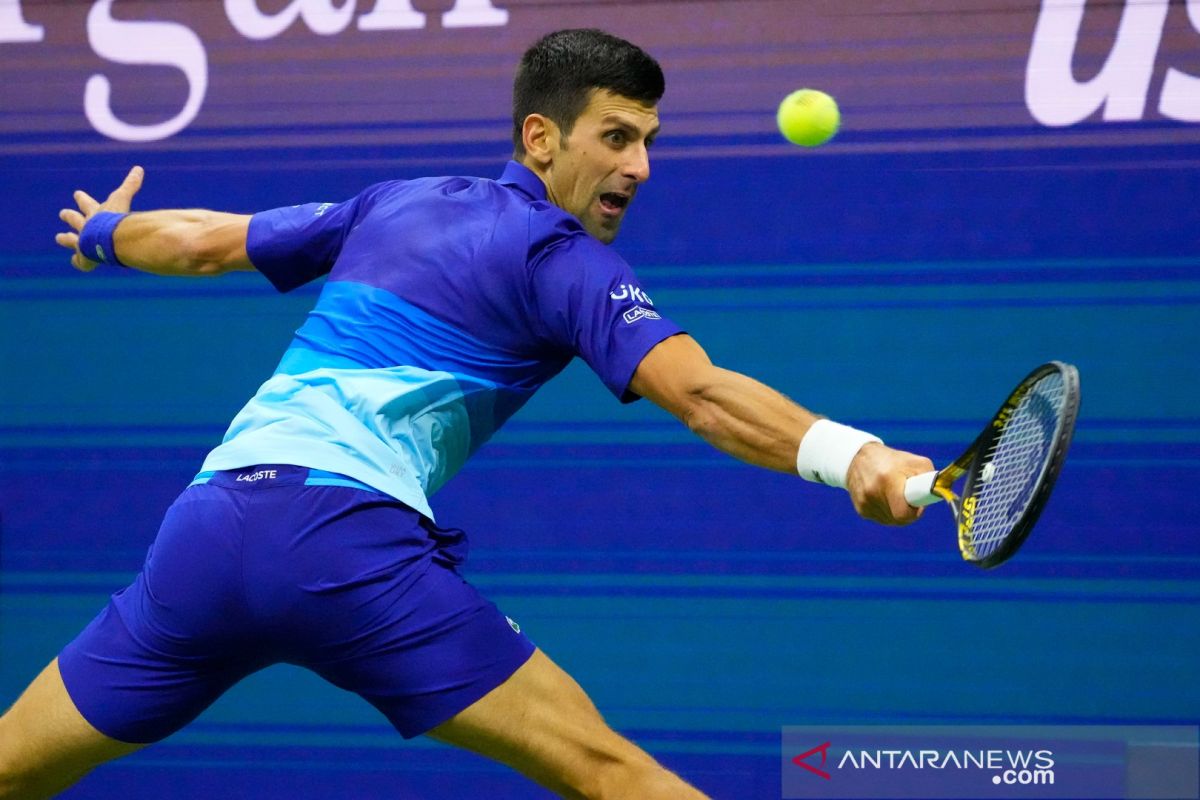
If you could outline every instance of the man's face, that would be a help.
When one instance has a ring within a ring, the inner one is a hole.
[[[625,213],[639,186],[649,178],[648,149],[659,129],[657,109],[606,90],[593,90],[587,105],[575,123],[568,138],[560,141],[545,178],[550,201],[579,218],[587,231],[604,243],[611,243],[616,236]]]

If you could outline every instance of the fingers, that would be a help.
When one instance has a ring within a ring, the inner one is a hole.
[[[923,512],[922,508],[910,506],[904,496],[904,484],[908,476],[904,475],[895,480],[890,481],[886,493],[886,500],[890,517],[890,521],[884,524],[907,525],[919,519]]]
[[[923,509],[914,508],[904,501],[902,488],[898,495],[890,491],[884,491],[874,495],[869,495],[863,498],[861,503],[856,503],[856,507],[860,515],[866,519],[881,524],[891,526],[901,526],[910,524],[920,518],[923,513]]]
[[[95,269],[98,263],[85,258],[78,250],[79,236],[74,233],[67,233],[63,232],[56,235],[55,240],[57,244],[73,251],[71,258],[71,265],[76,269],[83,272],[89,272]]]
[[[867,445],[862,448],[852,463],[846,484],[858,514],[869,520],[886,525],[907,525],[922,517],[923,510],[909,505],[904,496],[904,486],[908,477],[932,470],[932,464],[928,459],[879,445]]]
[[[123,181],[108,197],[102,207],[106,210],[125,212],[129,211],[133,197],[141,188],[144,176],[144,170],[139,166],[133,166]]]
[[[144,176],[144,169],[139,166],[133,166],[119,186],[109,194],[104,203],[100,203],[87,193],[81,190],[74,191],[73,197],[84,218],[89,218],[99,210],[104,210],[120,212],[129,212],[133,197],[141,188]]]
[[[140,189],[144,178],[144,169],[139,166],[134,166],[115,190],[110,193],[102,205],[86,192],[78,190],[73,193],[73,198],[78,207],[78,211],[68,208],[60,210],[59,219],[72,228],[74,232],[63,232],[56,235],[55,242],[61,246],[74,251],[71,258],[71,263],[74,268],[83,272],[89,272],[95,269],[98,263],[87,258],[78,250],[79,235],[87,221],[99,210],[129,212],[133,198]]]
[[[85,192],[81,190],[76,190],[73,194],[73,198],[85,217],[90,217],[100,208],[100,204],[93,198]]]
[[[78,249],[80,236],[77,232],[61,232],[55,235],[55,242],[62,247],[72,250],[71,264],[76,269],[83,272],[90,272],[96,268],[97,262],[85,258]],[[85,220],[82,214],[70,209],[63,209],[60,213],[60,219],[68,224],[77,231],[81,230]]]
[[[59,214],[59,219],[67,224],[78,233],[81,231],[86,219],[83,214],[73,209],[62,209]]]
[[[93,271],[98,266],[98,262],[91,261],[84,258],[77,253],[72,257],[71,262],[72,266],[79,271],[86,273]]]
[[[898,457],[898,463],[889,475],[886,490],[885,488],[888,508],[894,522],[888,524],[907,525],[922,517],[925,509],[911,506],[905,496],[905,484],[910,477],[935,470],[933,463],[927,458],[900,451],[895,451]]]

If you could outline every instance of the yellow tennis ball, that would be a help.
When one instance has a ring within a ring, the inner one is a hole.
[[[817,146],[823,144],[833,137],[838,129],[840,121],[840,113],[836,102],[830,95],[818,90],[804,88],[791,93],[781,102],[777,114],[777,124],[784,137],[793,144],[809,147]]]

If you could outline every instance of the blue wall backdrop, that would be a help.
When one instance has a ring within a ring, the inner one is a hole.
[[[105,270],[79,275],[52,241],[73,188],[105,194],[134,162],[148,170],[138,208],[201,206],[243,212],[299,202],[339,200],[378,180],[432,174],[498,174],[509,152],[508,87],[519,52],[546,30],[596,25],[636,40],[660,59],[669,77],[652,172],[617,243],[663,311],[687,326],[720,364],[760,378],[812,408],[944,461],[958,452],[1018,376],[1050,357],[1079,365],[1085,397],[1075,445],[1055,496],[1018,560],[987,574],[960,562],[944,509],[901,531],[859,522],[843,494],[742,465],[708,449],[649,403],[621,408],[582,365],[547,386],[434,502],[440,520],[473,533],[469,576],[586,687],[611,722],[716,797],[778,798],[780,726],[821,723],[1200,723],[1200,494],[1200,7],[1195,2],[1047,0],[610,1],[180,0],[0,1],[0,455],[0,705],[5,705],[138,569],[163,512],[277,360],[320,287],[278,297],[257,275],[177,281]],[[421,740],[405,744],[367,704],[291,667],[274,667],[247,680],[176,737],[89,776],[68,798],[525,798],[546,794],[499,767]],[[822,87],[842,102],[844,130],[818,150],[792,149],[774,131],[775,104],[798,86]]]

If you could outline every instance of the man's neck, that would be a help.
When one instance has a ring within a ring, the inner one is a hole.
[[[514,154],[513,159],[536,175],[545,187],[547,199],[552,204],[562,207],[557,201],[551,189],[549,178],[549,169],[545,168],[538,164],[526,154],[518,156]]]

